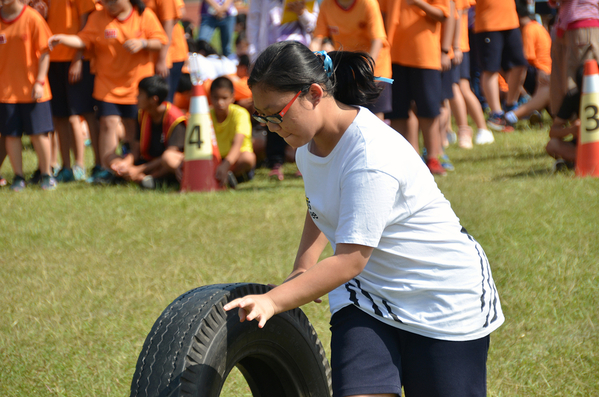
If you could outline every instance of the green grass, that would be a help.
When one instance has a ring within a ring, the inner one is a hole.
[[[163,309],[181,293],[201,285],[231,282],[278,283],[288,274],[299,240],[305,208],[302,180],[294,177],[295,165],[286,165],[286,180],[279,184],[266,180],[266,170],[259,170],[256,179],[234,191],[199,194],[179,194],[171,192],[144,192],[133,186],[94,187],[81,183],[59,186],[55,192],[44,192],[34,185],[19,195],[0,189],[0,396],[127,396],[136,361],[147,333]],[[526,130],[508,135],[496,134],[497,143],[467,151],[452,147],[447,150],[457,170],[437,182],[464,225],[482,244],[491,262],[507,322],[493,334],[488,363],[489,396],[589,396],[599,394],[599,236],[599,179],[575,177],[573,173],[551,174],[552,161],[544,153],[547,131]],[[328,350],[328,306],[311,304],[303,307]],[[239,374],[228,382],[226,396],[250,395]],[[26,173],[34,171],[35,157],[29,149],[24,153]],[[11,181],[12,173],[7,160],[0,171]]]

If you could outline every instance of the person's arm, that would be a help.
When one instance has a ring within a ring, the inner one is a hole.
[[[152,51],[156,52],[161,50],[163,46],[159,39],[129,39],[123,44],[123,48],[124,48],[132,54],[137,53],[142,50]]]
[[[79,49],[75,54],[72,60],[69,68],[68,79],[70,84],[78,83],[81,79],[82,73],[83,53],[83,49]],[[85,27],[89,14],[90,13],[83,13],[80,17],[80,32]]]
[[[300,242],[294,263],[293,269],[289,276],[286,278],[285,282],[295,278],[296,277],[309,269],[317,263],[319,258],[328,242],[327,238],[318,227],[317,227],[308,211],[307,210],[305,219],[304,226]]]
[[[447,19],[444,14],[442,10],[428,3],[424,0],[406,0],[408,5],[413,5],[419,8],[425,12],[428,17],[438,22],[443,22]]]
[[[376,61],[381,50],[383,46],[383,42],[382,39],[373,39],[371,42],[371,47],[369,53],[370,56]]]
[[[169,72],[166,59],[172,40],[172,33],[176,20],[165,20],[162,24],[164,30],[166,34],[169,42],[165,45],[161,46],[159,55],[155,67],[155,73],[159,75],[164,78],[168,77]]]
[[[241,321],[257,319],[259,328],[264,327],[265,323],[274,315],[300,306],[310,302],[324,295],[360,274],[366,265],[374,248],[355,244],[338,244],[334,255],[319,262],[294,278],[262,295],[251,295],[233,300],[224,307],[226,311],[239,308],[238,313]]]
[[[36,77],[36,80],[33,85],[32,92],[32,98],[36,100],[43,97],[44,89],[44,84],[45,84],[50,62],[49,52],[45,52],[40,55],[38,66],[38,73]]]
[[[217,168],[215,177],[223,186],[226,180],[228,172],[231,168],[237,161],[239,157],[241,152],[240,150],[243,144],[244,138],[245,140],[245,135],[237,133],[234,137],[231,147],[227,155],[222,159],[221,164]]]
[[[568,126],[568,120],[563,119],[559,117],[555,117],[553,124],[549,132],[549,137],[551,138],[564,139],[569,136],[577,137],[579,132],[580,124],[580,119],[576,119]]]
[[[51,50],[58,45],[61,44],[71,48],[80,49],[84,49],[86,48],[85,44],[81,38],[76,35],[57,34],[50,37],[49,42],[49,46],[50,50]]]
[[[463,58],[463,54],[461,48],[461,36],[462,28],[461,30],[462,17],[464,10],[456,10],[455,11],[457,15],[457,19],[455,20],[455,24],[453,44],[454,55],[453,64],[458,65],[462,63]],[[453,2],[454,6],[455,8],[455,3]]]
[[[449,16],[442,24],[443,29],[443,33],[441,43],[441,62],[443,71],[447,71],[451,69],[451,60],[448,54],[452,46],[453,41],[454,37],[455,21],[454,15],[455,7],[455,3],[452,1],[450,1],[450,9]]]

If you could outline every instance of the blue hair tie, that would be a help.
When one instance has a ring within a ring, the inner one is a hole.
[[[317,51],[313,53],[316,55],[322,55],[324,58],[324,69],[326,73],[329,78],[332,76],[333,72],[333,64],[332,60],[326,52],[327,51]]]
[[[393,84],[393,79],[382,77],[376,77],[375,75],[374,79],[375,81],[379,81],[391,84]]]

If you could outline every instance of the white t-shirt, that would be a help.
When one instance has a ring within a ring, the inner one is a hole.
[[[331,314],[351,304],[395,327],[431,338],[456,341],[472,340],[484,337],[501,325],[504,319],[489,263],[481,246],[465,231],[451,207],[438,188],[431,173],[413,148],[402,136],[364,108],[360,108],[358,115],[328,157],[318,157],[309,152],[308,145],[298,148],[296,155],[297,166],[303,175],[308,209],[315,223],[328,239],[334,251],[337,243],[358,244],[375,248],[369,261],[360,275],[329,293]]]

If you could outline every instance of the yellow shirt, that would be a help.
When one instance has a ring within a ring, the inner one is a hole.
[[[253,152],[252,139],[252,129],[250,115],[246,109],[236,104],[229,105],[229,113],[226,119],[221,124],[217,121],[215,113],[213,109],[210,111],[220,154],[223,158],[229,154],[235,135],[240,134],[244,134],[244,139],[240,152]]]

